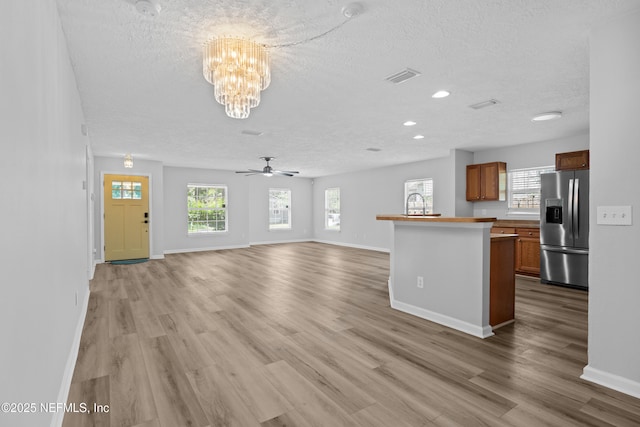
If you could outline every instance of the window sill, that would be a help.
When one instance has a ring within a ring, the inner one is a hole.
[[[540,216],[540,212],[538,211],[533,212],[521,211],[517,211],[513,210],[515,211],[509,211],[506,213],[506,217],[514,218],[521,217],[529,219],[533,219],[534,218],[538,219]]]
[[[228,230],[224,230],[226,231],[209,232],[189,233],[188,232],[187,237],[208,237],[228,234]]]

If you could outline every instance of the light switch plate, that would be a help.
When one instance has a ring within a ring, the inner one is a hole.
[[[602,225],[632,225],[632,206],[597,206],[597,224]]]

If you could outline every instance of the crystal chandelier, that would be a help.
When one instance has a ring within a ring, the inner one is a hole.
[[[267,88],[270,83],[270,74],[269,55],[264,46],[245,39],[232,38],[211,39],[205,43],[203,50],[203,73],[206,80],[214,86],[214,93],[216,101],[224,105],[226,114],[231,118],[243,119],[248,117],[251,109],[259,104],[261,91]]]

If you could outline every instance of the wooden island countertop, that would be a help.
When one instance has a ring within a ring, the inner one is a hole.
[[[439,222],[462,223],[470,223],[493,222],[498,219],[494,217],[443,217],[438,214],[419,216],[399,214],[378,214],[376,220],[406,221],[413,222]]]

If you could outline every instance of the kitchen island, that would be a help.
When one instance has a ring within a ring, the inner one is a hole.
[[[376,220],[391,221],[393,232],[390,265],[389,292],[391,307],[464,332],[482,338],[492,336],[494,328],[513,321],[513,299],[515,281],[513,255],[515,235],[490,236],[490,229],[496,218],[387,215],[377,215]],[[492,246],[499,250],[491,260]]]

